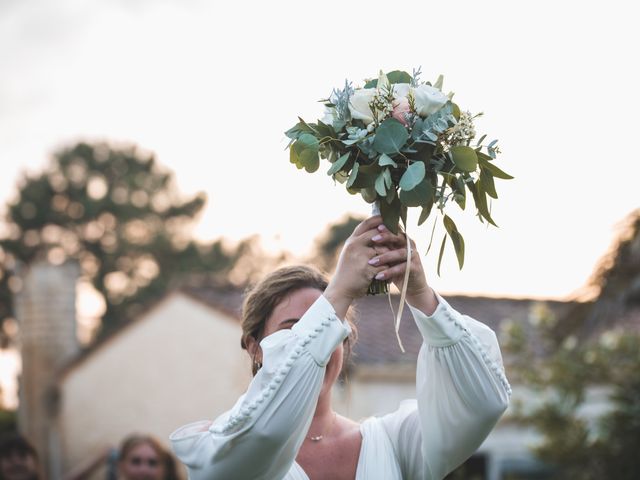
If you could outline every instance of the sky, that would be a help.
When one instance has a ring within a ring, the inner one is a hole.
[[[323,173],[329,164],[313,175],[298,170],[289,162],[284,133],[300,116],[311,121],[322,115],[319,101],[348,78],[358,86],[382,70],[422,68],[424,80],[444,74],[444,89],[454,91],[457,103],[466,110],[485,113],[476,129],[500,140],[502,152],[497,164],[517,178],[497,183],[500,197],[491,208],[499,229],[479,224],[472,209],[450,211],[466,241],[466,263],[460,272],[450,245],[439,278],[435,272],[437,247],[424,260],[432,286],[443,292],[536,297],[565,298],[580,290],[616,236],[620,222],[639,205],[640,164],[634,141],[637,137],[640,75],[637,68],[637,8],[627,1],[534,1],[379,2],[375,1],[255,2],[60,0],[56,1],[0,0],[0,205],[14,198],[16,181],[26,172],[43,169],[52,151],[80,140],[130,142],[155,152],[160,163],[175,171],[178,186],[186,196],[205,191],[209,202],[193,233],[204,241],[223,237],[234,241],[259,233],[267,250],[287,249],[301,256],[311,250],[315,237],[347,213],[367,215],[371,208],[359,197],[353,197]],[[424,255],[432,223],[418,228],[414,215],[407,229]]]

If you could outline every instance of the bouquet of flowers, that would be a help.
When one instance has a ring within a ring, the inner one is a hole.
[[[462,236],[445,209],[452,201],[465,210],[468,191],[473,198],[479,220],[496,225],[490,214],[489,198],[497,198],[494,179],[513,179],[493,163],[499,151],[496,139],[484,145],[485,135],[475,142],[474,119],[480,115],[461,110],[452,100],[453,92],[446,95],[442,92],[443,76],[434,83],[422,82],[419,68],[410,74],[403,71],[381,72],[377,79],[367,81],[362,88],[355,88],[347,80],[343,89],[334,89],[328,99],[321,100],[325,106],[325,116],[314,123],[309,123],[300,118],[298,123],[285,133],[289,139],[290,161],[300,169],[315,173],[321,157],[331,164],[327,174],[346,186],[349,193],[362,195],[365,201],[376,204],[387,228],[397,234],[401,220],[406,230],[407,212],[408,207],[421,207],[418,226],[425,222],[435,206],[441,215],[445,233],[441,244],[438,265],[439,272],[447,237],[451,240],[461,269],[464,262],[465,243]]]

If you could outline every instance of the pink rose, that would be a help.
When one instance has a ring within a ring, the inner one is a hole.
[[[408,125],[405,113],[407,115],[410,111],[409,103],[406,97],[401,97],[394,100],[392,104],[393,108],[391,116],[406,126]]]

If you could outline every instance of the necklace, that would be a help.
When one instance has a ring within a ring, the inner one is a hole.
[[[313,442],[318,442],[324,439],[324,435],[322,432],[320,435],[314,436],[307,436],[307,438]],[[324,433],[328,434],[330,433],[335,422],[337,415],[336,411],[335,413],[334,411],[334,415],[328,430]]]

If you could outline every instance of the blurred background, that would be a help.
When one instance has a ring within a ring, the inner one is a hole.
[[[243,289],[266,272],[284,263],[310,262],[330,272],[343,242],[358,221],[370,214],[370,206],[322,173],[306,174],[289,163],[284,132],[301,117],[311,121],[323,114],[319,101],[349,78],[358,86],[381,70],[422,68],[425,80],[444,74],[444,87],[464,109],[483,113],[476,130],[500,141],[498,165],[516,178],[499,182],[491,213],[499,229],[477,222],[471,209],[450,211],[467,242],[465,267],[459,272],[452,247],[445,254],[441,276],[436,275],[434,248],[424,259],[433,286],[457,308],[490,325],[499,335],[515,397],[506,416],[475,456],[452,477],[469,479],[592,478],[635,478],[640,434],[640,215],[637,182],[640,166],[633,142],[638,125],[640,75],[633,60],[640,35],[634,27],[635,9],[627,2],[411,2],[324,2],[305,6],[292,2],[216,4],[199,0],[1,1],[0,8],[0,376],[3,431],[20,431],[39,450],[42,469],[52,478],[106,478],[120,441],[132,432],[153,433],[164,445],[173,428],[190,421],[217,416],[234,402],[250,380],[249,360],[240,349],[238,315]],[[397,349],[386,298],[369,298],[358,307],[367,323],[336,401],[342,412],[357,419],[394,410],[401,399],[412,396],[418,336],[410,318],[403,322],[406,355]],[[419,227],[410,215],[409,232],[425,254],[434,219]]]

